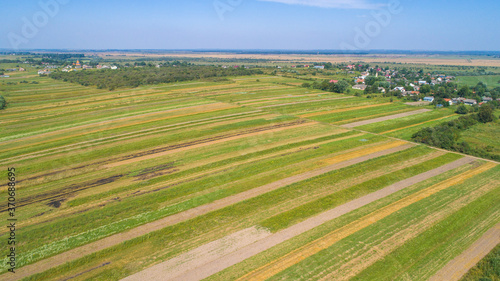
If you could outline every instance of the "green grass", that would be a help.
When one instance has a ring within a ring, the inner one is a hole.
[[[475,266],[469,270],[469,271],[460,281],[474,281],[478,280],[483,281],[500,281],[500,245],[498,245],[484,258]]]
[[[415,115],[399,118],[398,119],[385,121],[358,127],[358,129],[375,133],[381,133],[392,130],[414,125],[419,123],[428,122],[432,120],[445,117],[454,114],[453,110],[445,109],[440,110],[435,110]]]
[[[378,190],[402,180],[436,168],[462,157],[455,154],[447,154],[436,158],[420,163],[389,174],[384,175],[340,191],[331,194],[300,206],[294,209],[275,216],[261,223],[261,226],[266,227],[275,232],[288,227],[314,215],[333,208]],[[331,184],[332,175],[325,175],[315,180],[324,185]],[[391,160],[404,158],[405,154],[388,158],[387,164],[391,163]]]
[[[493,88],[500,87],[500,75],[489,75],[485,76],[461,76],[457,77],[458,84],[463,85],[471,86],[475,86],[480,82],[482,82],[488,86],[488,88]]]
[[[478,124],[466,130],[461,133],[459,141],[465,141],[470,144],[474,148],[478,148],[487,151],[493,155],[500,157],[500,119],[495,122],[483,124]]]
[[[487,230],[500,221],[497,205],[500,203],[500,189],[494,189],[458,210],[446,210],[445,203],[461,198],[480,186],[489,183],[486,177],[499,173],[497,168],[495,173],[489,172],[469,180],[465,183],[455,186],[411,205],[340,241],[331,247],[316,254],[274,276],[268,280],[307,280],[312,277],[314,279],[325,275],[325,271],[337,269],[345,263],[345,259],[351,260],[361,253],[368,251],[366,245],[378,245],[399,231],[403,230],[433,214],[440,211],[447,215],[437,223],[418,231],[423,231],[359,273],[350,280],[426,280],[430,277],[447,262],[464,250]],[[313,270],[305,270],[314,265]],[[479,186],[476,181],[482,182]]]

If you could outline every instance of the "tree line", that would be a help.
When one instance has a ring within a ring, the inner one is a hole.
[[[49,75],[51,78],[68,82],[77,83],[84,86],[96,86],[101,89],[106,89],[113,90],[117,88],[136,87],[143,85],[188,81],[202,79],[209,79],[216,80],[222,77],[233,76],[242,76],[262,73],[262,71],[239,68],[224,68],[213,66],[206,66],[194,65],[186,63],[176,64],[168,64],[168,63],[159,68],[150,66],[142,67],[131,67],[114,70],[107,69],[103,70],[87,70],[67,72],[55,72]]]
[[[485,105],[479,109],[479,112],[460,117],[452,121],[446,122],[434,127],[427,127],[415,133],[412,137],[412,141],[423,143],[432,146],[476,156],[490,159],[500,161],[500,156],[492,154],[491,155],[489,146],[484,148],[478,147],[474,147],[465,141],[459,142],[460,136],[460,132],[464,131],[479,123],[487,123],[495,121],[496,117],[494,116],[492,107]]]

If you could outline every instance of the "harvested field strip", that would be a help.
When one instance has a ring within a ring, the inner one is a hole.
[[[253,227],[248,229],[243,230],[207,244],[160,264],[156,265],[138,273],[121,280],[126,281],[161,280],[175,280],[181,275],[193,269],[201,266],[206,263],[216,260],[230,253],[247,246],[255,242],[271,235],[271,233],[267,231]]]
[[[439,281],[441,280],[458,281],[473,267],[492,250],[500,243],[500,222],[487,232],[478,240],[474,243],[463,253],[451,261],[434,275],[429,281]]]
[[[452,178],[446,181],[432,186],[409,196],[377,211],[347,225],[339,229],[292,252],[238,279],[239,280],[265,280],[284,270],[317,253],[320,251],[328,248],[337,242],[378,221],[410,205],[450,187],[461,183],[470,178],[495,167],[497,165],[489,162],[479,167]]]
[[[160,219],[125,232],[119,233],[77,248],[20,268],[16,272],[16,278],[23,278],[49,269],[67,262],[105,249],[119,244],[123,242],[178,223],[218,210],[243,201],[283,187],[310,178],[335,170],[361,163],[365,161],[394,153],[411,147],[411,145],[397,147],[332,165],[314,171],[284,179],[228,197],[213,202],[208,204],[193,208],[183,212]]]
[[[403,113],[404,112],[408,112],[408,110],[407,108],[403,108],[403,109],[392,111],[379,113],[371,115],[364,116],[353,118],[345,119],[340,121],[330,122],[328,123],[336,125],[340,125],[348,123],[351,123],[355,121],[361,121],[378,117],[385,116],[393,114]]]
[[[279,244],[324,224],[378,200],[388,196],[407,187],[426,180],[442,173],[456,168],[473,161],[473,159],[463,158],[454,162],[412,178],[402,181],[371,194],[354,200],[319,215],[280,231],[265,239],[259,241],[250,246],[228,255],[218,260],[193,270],[189,273],[183,276],[184,280],[199,280],[210,276],[226,268],[232,266],[271,248]]]
[[[460,116],[455,115],[455,116],[448,117],[448,118],[430,122],[428,123],[413,127],[405,129],[403,129],[390,133],[384,134],[387,136],[394,137],[411,141],[412,135],[416,132],[425,127],[432,127],[441,124],[441,123],[451,121],[456,119]],[[360,129],[362,128],[357,128]]]
[[[253,105],[264,103],[266,103],[270,101],[272,101],[284,99],[298,98],[305,97],[317,96],[323,94],[330,94],[332,93],[328,93],[322,92],[324,93],[318,93],[303,95],[283,96],[279,96],[270,98],[266,98],[250,100],[245,101],[239,103],[242,105],[248,106]]]
[[[352,97],[338,97],[336,98],[329,98],[320,100],[316,100],[302,101],[288,103],[272,105],[257,107],[259,109],[269,108],[276,107],[284,106],[289,105],[300,104],[316,102],[326,101],[343,99],[354,98]]]
[[[377,118],[369,120],[356,122],[348,124],[342,125],[342,127],[347,128],[352,128],[369,124],[376,123],[380,122],[409,116],[419,114],[430,111],[431,110],[425,109],[422,109],[413,111],[405,113],[404,113]]]
[[[326,164],[330,165],[334,164],[354,158],[363,156],[385,150],[397,147],[408,144],[407,142],[401,141],[395,141],[390,143],[364,149],[354,151],[354,152],[347,154],[345,154],[331,158],[323,160],[321,161]]]
[[[234,106],[226,107],[198,112],[170,116],[159,118],[133,122],[127,123],[121,125],[105,128],[94,130],[86,131],[75,136],[87,135],[94,133],[106,131],[121,128],[144,124],[154,122],[170,119],[200,114],[205,113],[220,111],[228,109],[238,108]],[[61,137],[45,141],[40,142],[35,144],[31,144],[23,146],[19,146],[15,149],[18,149],[26,147],[30,147],[34,145],[37,145],[49,143],[60,140],[62,140],[74,137],[74,135],[70,136]],[[3,150],[2,152],[7,151]]]
[[[129,156],[122,157],[123,160],[110,164],[105,165],[104,168],[111,168],[140,161],[163,156],[173,153],[189,149],[203,147],[217,142],[234,140],[247,137],[266,132],[273,132],[311,125],[303,120],[300,120],[295,122],[276,125],[268,127],[254,129],[238,133],[230,134],[181,144],[166,147],[140,153]]]
[[[334,113],[338,113],[347,111],[351,111],[369,108],[387,105],[389,105],[392,103],[379,103],[381,104],[365,105],[367,106],[352,107],[341,109],[333,110],[329,111],[325,111],[312,113],[299,115],[299,117],[306,118],[322,115],[325,115]]]
[[[240,116],[231,116],[230,117],[219,121],[223,117],[216,117],[212,118],[200,119],[200,122],[194,121],[183,122],[174,124],[122,134],[101,138],[94,139],[90,140],[62,146],[55,148],[37,151],[32,153],[26,153],[22,155],[5,159],[5,161],[15,161],[24,160],[32,158],[42,157],[71,151],[78,149],[80,150],[88,147],[92,147],[97,145],[101,145],[118,141],[122,141],[152,135],[163,133],[174,130],[185,129],[192,127],[198,127],[202,125],[214,125],[229,124],[237,122],[252,120],[256,118],[275,117],[275,115],[263,115],[260,111],[256,114],[254,113],[244,114],[248,117],[242,118]],[[241,114],[234,114],[237,115],[243,115]]]
[[[410,128],[417,126],[423,125],[427,123],[436,121],[448,118],[452,116],[455,116],[455,114],[451,114],[453,115],[449,115],[435,119],[434,119],[419,123],[395,129],[379,133],[382,134],[386,134],[394,132],[405,129]]]

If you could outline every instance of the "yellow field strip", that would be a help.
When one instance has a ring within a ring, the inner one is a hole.
[[[367,106],[352,107],[340,109],[335,110],[318,112],[306,114],[299,115],[299,117],[305,118],[334,113],[338,113],[343,112],[356,110],[370,108],[382,106],[392,104],[390,103],[380,103],[382,104],[365,105]]]
[[[408,142],[402,141],[395,141],[389,143],[373,147],[357,150],[351,153],[339,155],[332,158],[325,159],[320,162],[322,162],[327,164],[330,165],[345,161],[351,159],[363,156],[374,153],[380,151],[386,150],[391,148],[398,147],[403,145],[408,144]]]
[[[459,184],[472,177],[494,168],[497,165],[493,163],[487,163],[479,167],[427,188],[380,209],[353,222],[330,233],[323,237],[309,243],[272,262],[245,275],[237,280],[265,280],[317,253],[330,247],[337,242],[359,231],[396,212],[406,207],[441,191],[454,185]]]
[[[269,98],[255,99],[256,100],[241,101],[240,104],[243,105],[252,105],[264,103],[274,100],[285,99],[295,98],[302,97],[316,96],[324,94],[331,94],[328,92],[324,92],[322,93],[318,93],[303,95],[282,96],[281,96]]]
[[[390,114],[396,114],[406,112],[408,112],[408,109],[404,108],[405,109],[397,110],[398,111],[385,112],[367,116],[359,117],[351,119],[342,120],[340,121],[332,122],[329,124],[333,124],[338,125],[336,124],[342,125],[342,123],[347,124],[347,123],[351,123],[360,120],[364,120],[371,119],[382,116],[387,116],[388,112]]]
[[[380,133],[381,134],[385,134],[390,133],[401,130],[417,126],[422,125],[427,123],[444,119],[448,118],[457,114],[450,114],[452,115],[445,116],[440,118],[434,119],[419,123],[410,125],[408,126],[403,127],[391,130]]]

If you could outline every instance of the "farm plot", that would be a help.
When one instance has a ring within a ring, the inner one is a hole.
[[[11,86],[5,90],[12,103],[5,111],[5,133],[0,136],[0,162],[4,166],[19,168],[18,183],[19,199],[18,252],[16,280],[26,277],[31,280],[118,280],[174,258],[181,260],[192,251],[205,246],[214,251],[226,237],[266,237],[301,225],[327,212],[403,182],[398,191],[310,228],[304,234],[289,236],[290,241],[313,238],[309,234],[324,231],[322,237],[335,230],[323,227],[341,221],[347,224],[428,187],[483,166],[462,165],[467,158],[379,135],[350,130],[338,125],[416,110],[401,103],[389,103],[387,98],[366,99],[310,90],[283,84],[294,79],[237,79],[220,82],[197,82],[156,85],[116,91],[106,91],[53,81],[44,77],[36,77],[38,88]],[[293,250],[288,240],[242,262],[253,264],[243,274],[263,266],[253,259],[282,248],[276,259]],[[242,265],[236,264],[216,274],[226,281],[242,276],[232,271]],[[403,131],[414,127],[403,128],[428,120],[408,118],[406,126],[388,128]],[[243,249],[246,244],[242,242],[227,251]],[[497,175],[499,170],[494,168],[482,174]],[[414,177],[422,174],[429,175],[413,183]],[[0,238],[8,236],[7,229],[1,229]],[[477,190],[498,187],[477,185]],[[453,163],[463,163],[448,169],[442,168]],[[2,274],[0,280],[10,280],[11,276]],[[426,117],[441,117],[430,111]],[[0,268],[5,273],[7,269],[5,261]]]
[[[427,126],[428,123],[435,121],[445,120],[450,117],[457,116],[452,110],[445,109],[441,110],[437,110],[425,112],[421,114],[404,117],[399,118],[386,121],[378,122],[357,127],[359,129],[365,131],[382,134],[388,134],[402,130],[422,126]]]

